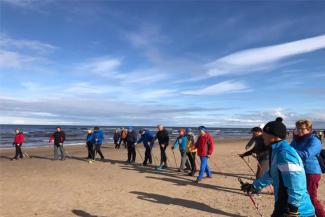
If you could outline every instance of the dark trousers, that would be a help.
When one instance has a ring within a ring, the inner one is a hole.
[[[104,159],[104,157],[101,151],[101,145],[97,144],[95,144],[95,148],[94,159],[95,159],[97,153],[100,155],[101,159]]]
[[[89,142],[87,142],[88,157],[86,158],[90,159],[94,159],[93,158],[94,153],[92,152],[94,152],[93,143]]]
[[[147,165],[148,159],[149,161],[149,163],[152,164],[152,160],[151,149],[150,147],[146,147],[145,154],[145,158],[143,164],[146,165]]]
[[[22,150],[21,149],[21,145],[23,144],[16,144],[15,147],[16,150],[15,157],[13,158],[17,159],[19,155],[20,158],[23,158]]]
[[[114,140],[115,148],[118,149],[120,148],[120,142],[118,140]]]
[[[166,144],[163,148],[160,144],[160,148],[161,160],[160,165],[164,165],[167,166],[167,159],[166,152],[167,146]]]
[[[320,178],[321,180],[321,175],[319,174],[306,174],[307,182],[307,189],[311,199],[313,205],[315,209],[316,216],[319,217],[325,217],[325,212],[324,208],[321,203],[317,198],[317,191],[319,186]]]
[[[193,175],[195,174],[197,169],[196,166],[196,152],[188,152],[187,155],[190,162],[191,168],[191,174]]]
[[[135,146],[136,145],[132,144],[127,146],[128,150],[128,162],[135,162],[136,158],[136,153]]]

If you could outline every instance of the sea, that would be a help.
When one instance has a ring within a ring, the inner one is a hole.
[[[25,137],[24,147],[37,147],[48,146],[48,142],[51,134],[55,132],[57,125],[0,125],[0,148],[7,148],[11,147],[14,139],[15,133],[15,129],[20,129],[24,133]],[[94,126],[70,126],[66,125],[61,127],[66,135],[65,145],[78,145],[85,144],[88,129],[93,129]],[[208,128],[209,133],[217,140],[230,138],[237,139],[248,139],[251,137],[249,128]],[[104,143],[113,143],[113,136],[115,129],[119,129],[124,126],[100,126],[100,128],[104,133]],[[165,127],[169,132],[171,140],[174,140],[177,136],[179,127]],[[137,131],[143,128],[150,131],[155,134],[156,128],[152,126],[136,126],[132,128]],[[198,133],[196,128],[192,128],[196,136]]]

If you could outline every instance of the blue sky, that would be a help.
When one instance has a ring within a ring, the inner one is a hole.
[[[281,115],[288,126],[292,126],[297,119],[306,118],[313,120],[316,127],[325,127],[325,21],[325,2],[283,1],[214,1],[202,2],[168,1],[129,1],[118,2],[100,1],[37,1],[1,0],[0,77],[0,123],[22,124],[149,125],[163,124],[177,126],[251,127],[264,123]]]

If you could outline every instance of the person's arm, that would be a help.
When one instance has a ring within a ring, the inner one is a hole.
[[[178,147],[179,144],[178,137],[175,142],[171,148],[174,149]]]
[[[54,139],[54,134],[52,134],[49,139],[49,143],[51,143]]]
[[[250,148],[254,143],[255,139],[254,135],[249,141],[245,147],[246,150]]]
[[[208,152],[208,156],[211,156],[214,150],[214,141],[212,135],[209,135],[207,146],[209,147],[207,147],[208,149],[207,154]]]
[[[263,176],[253,182],[253,188],[258,191],[272,184],[273,181],[269,171],[268,171],[266,172],[265,172]]]
[[[257,153],[255,151],[255,145],[252,149],[240,155],[242,157],[244,157],[252,155],[253,153]]]
[[[61,141],[63,144],[66,138],[66,136],[64,132],[62,132],[62,141]]]
[[[298,212],[298,208],[303,200],[303,195],[305,194],[306,190],[305,171],[302,165],[299,164],[299,160],[294,156],[289,153],[285,152],[281,152],[278,156],[277,161],[278,161],[278,165],[277,169],[281,175],[280,178],[282,178],[283,184],[287,190],[288,198],[287,202],[291,212]]]
[[[306,144],[302,150],[296,150],[299,155],[303,161],[312,156],[315,156],[319,154],[322,148],[322,144],[321,144],[320,140],[317,139],[313,137],[308,141],[307,146]]]

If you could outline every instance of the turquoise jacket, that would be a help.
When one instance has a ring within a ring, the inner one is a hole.
[[[186,151],[187,141],[187,136],[185,135],[181,137],[179,136],[176,140],[173,146],[173,148],[177,148],[175,147],[179,146],[179,150],[182,152],[185,152]]]
[[[298,211],[300,217],[308,217],[316,215],[307,190],[306,177],[303,163],[297,152],[289,144],[285,139],[272,145],[272,150],[270,171],[266,172],[262,177],[253,182],[253,186],[257,191],[271,184],[274,186],[275,208],[273,216],[278,216],[276,215],[286,213],[288,209]]]

